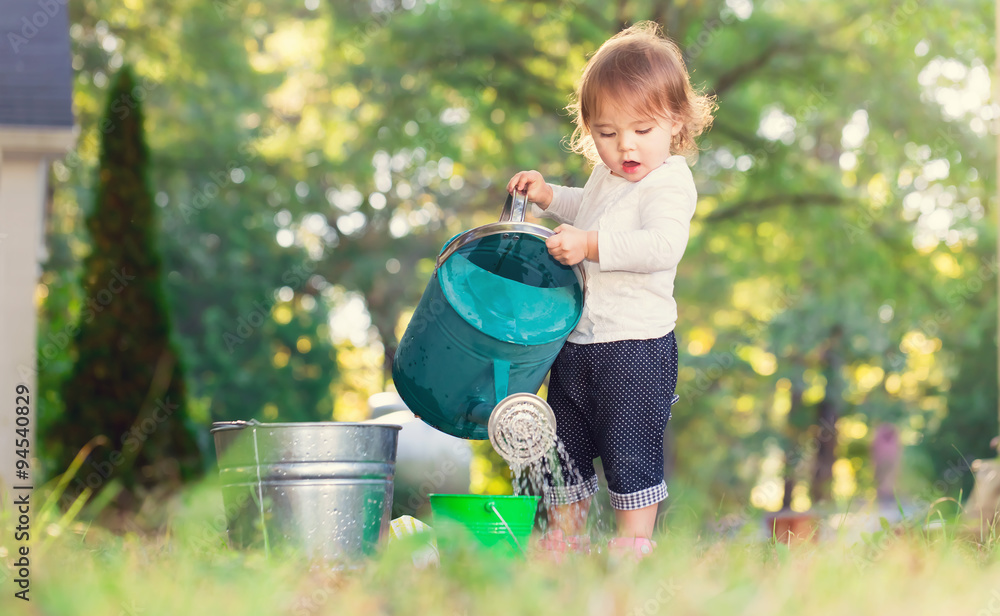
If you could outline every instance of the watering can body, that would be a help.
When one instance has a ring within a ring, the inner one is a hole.
[[[549,256],[544,242],[553,232],[545,227],[521,221],[524,209],[510,217],[510,198],[503,219],[456,236],[446,244],[439,255],[436,268],[397,348],[392,371],[396,389],[413,413],[432,426],[448,434],[471,439],[488,439],[487,423],[494,408],[511,393],[536,393],[565,341],[581,318],[584,290],[582,268],[564,266]]]

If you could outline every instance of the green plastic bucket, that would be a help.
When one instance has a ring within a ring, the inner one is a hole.
[[[434,519],[434,527],[442,531],[444,543],[448,544],[448,535],[454,536],[456,527],[470,532],[478,544],[501,553],[522,554],[526,552],[540,496],[501,496],[458,494],[429,494],[430,502]],[[448,545],[441,545],[446,550]]]

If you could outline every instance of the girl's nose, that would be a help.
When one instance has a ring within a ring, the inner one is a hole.
[[[619,150],[622,152],[627,152],[632,150],[633,148],[632,140],[626,136],[623,136],[619,141]]]

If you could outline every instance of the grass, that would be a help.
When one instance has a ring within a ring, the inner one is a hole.
[[[231,551],[225,545],[220,501],[213,487],[204,484],[161,506],[169,522],[161,533],[114,532],[77,520],[33,530],[30,604],[13,598],[13,570],[0,565],[0,614],[143,616],[189,614],[276,614],[293,616],[328,614],[476,614],[506,616],[527,614],[620,615],[689,614],[822,615],[1000,614],[1000,563],[993,548],[962,537],[950,524],[935,532],[892,528],[873,534],[864,542],[850,546],[842,539],[784,547],[742,535],[726,539],[675,530],[659,537],[657,553],[637,566],[612,562],[604,554],[575,558],[559,566],[540,561],[500,560],[470,549],[443,559],[439,568],[415,569],[406,549],[396,544],[354,571],[336,573],[318,563],[266,560],[261,553]],[[9,523],[2,528],[0,544],[12,562],[13,531]]]

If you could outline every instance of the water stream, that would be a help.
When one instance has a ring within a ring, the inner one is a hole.
[[[541,495],[543,515],[539,521],[540,528],[544,532],[548,530],[549,523],[550,493],[553,487],[560,487],[583,484],[584,479],[569,455],[562,441],[555,437],[551,448],[546,455],[528,464],[511,464],[513,494],[518,495]],[[586,528],[589,520],[588,535],[594,532],[606,534],[601,514],[601,507],[597,498],[591,498],[590,516],[586,510],[579,513],[580,519],[571,521],[576,525]],[[525,442],[536,441],[539,433],[552,432],[549,426],[530,425],[523,421],[509,428],[516,431],[515,438]]]

